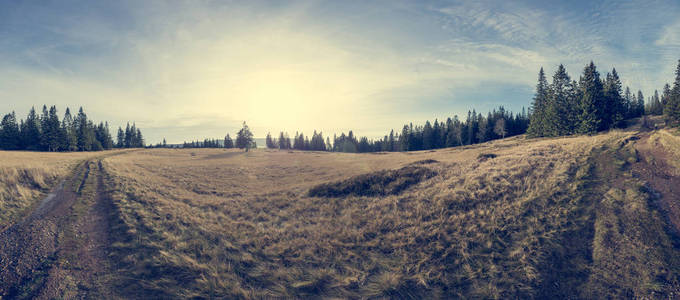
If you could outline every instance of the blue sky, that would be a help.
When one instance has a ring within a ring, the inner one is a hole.
[[[132,120],[145,131],[148,142],[157,142],[165,137],[171,142],[233,134],[246,120],[257,136],[282,130],[310,134],[314,128],[330,134],[352,129],[359,134],[377,137],[408,122],[462,115],[472,108],[485,112],[499,104],[516,111],[529,104],[540,66],[550,75],[561,62],[573,77],[577,77],[586,63],[593,59],[603,74],[616,67],[625,85],[648,95],[673,78],[673,71],[680,56],[680,4],[676,1],[269,1],[5,1],[0,4],[0,113],[15,110],[23,118],[31,105],[56,105],[62,113],[66,105],[74,109],[82,105],[95,120],[109,120],[114,127]]]

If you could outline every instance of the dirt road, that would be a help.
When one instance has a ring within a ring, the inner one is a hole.
[[[646,187],[653,196],[655,203],[664,213],[676,236],[680,236],[680,177],[676,176],[677,172],[669,163],[671,156],[669,152],[657,141],[650,139],[652,131],[638,134],[639,139],[634,142],[634,147],[638,152],[640,159],[636,163],[632,165],[634,176],[638,177],[646,182]]]
[[[115,298],[109,288],[110,268],[106,258],[106,251],[108,243],[108,214],[110,207],[103,186],[103,180],[100,161],[95,160],[82,163],[76,169],[74,176],[59,184],[39,205],[30,215],[0,234],[0,299],[109,298]]]

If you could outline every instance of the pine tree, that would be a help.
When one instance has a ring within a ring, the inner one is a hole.
[[[75,119],[76,127],[77,145],[79,151],[88,151],[92,150],[93,138],[92,133],[89,126],[88,119],[81,106],[79,110],[78,114]]]
[[[635,113],[634,117],[639,117],[643,115],[644,115],[644,97],[642,91],[638,90],[637,97],[637,101],[635,107]]]
[[[224,142],[224,147],[227,148],[234,148],[233,140],[232,139],[228,133],[225,137]]]
[[[41,131],[39,148],[43,151],[49,151],[49,140],[52,134],[52,129],[49,125],[49,113],[46,105],[43,105],[42,112],[40,116],[40,125]]]
[[[606,90],[604,99],[605,101],[602,120],[604,128],[611,128],[620,127],[625,116],[624,111],[625,103],[621,95],[622,91],[622,85],[615,68],[614,67],[611,74],[607,74],[606,84],[604,88]]]
[[[488,137],[489,128],[488,123],[488,118],[486,119],[480,114],[478,119],[477,120],[478,124],[477,139],[477,143],[483,143],[487,141]]]
[[[660,115],[663,113],[663,106],[660,100],[658,90],[654,90],[654,95],[652,99],[652,103],[650,111],[651,114]]]
[[[433,148],[434,140],[433,128],[429,121],[426,121],[426,122],[423,128],[423,145],[422,149],[425,150],[431,149]]]
[[[19,125],[16,119],[16,114],[13,112],[5,115],[0,123],[0,149],[9,150],[15,150],[19,149],[20,145],[20,136]]]
[[[548,90],[548,99],[545,109],[544,128],[545,136],[557,136],[570,134],[572,130],[571,126],[570,107],[570,89],[571,80],[563,65],[559,65],[557,70],[553,77],[553,81]]]
[[[28,150],[39,150],[40,146],[41,136],[40,121],[34,107],[32,107],[21,130],[22,148]]]
[[[64,136],[62,133],[59,119],[57,113],[56,106],[52,106],[50,109],[42,123],[43,131],[42,137],[43,143],[45,150],[50,151],[56,151],[60,150]]]
[[[273,149],[277,148],[277,144],[276,142],[272,137],[270,132],[268,132],[266,136],[266,144],[267,148],[272,149]]]
[[[119,127],[118,130],[117,134],[117,138],[116,147],[119,148],[124,148],[125,146],[125,131],[124,133],[121,127]]]
[[[666,106],[665,112],[667,120],[672,124],[680,121],[680,59],[678,65],[675,72],[676,76],[672,89],[669,88],[669,94]]]
[[[132,146],[133,141],[132,140],[133,138],[131,128],[129,122],[128,122],[126,126],[126,128],[124,132],[124,143],[123,147],[126,148],[131,148]]]
[[[62,131],[65,136],[63,144],[65,151],[77,151],[77,138],[76,133],[74,129],[74,121],[69,109],[67,106],[62,123]]]
[[[145,141],[139,128],[136,128],[136,133],[135,137],[136,143],[136,147],[140,147],[141,148],[145,147]]]
[[[629,87],[626,87],[623,98],[625,104],[626,118],[632,118],[635,114],[634,109],[635,105],[633,101],[632,95]]]
[[[584,73],[580,81],[581,95],[581,99],[579,107],[579,123],[577,129],[577,133],[588,134],[594,133],[602,129],[603,109],[603,99],[604,97],[602,84],[599,75],[593,62],[592,62],[584,68]]]
[[[240,148],[241,149],[245,149],[246,152],[248,152],[250,148],[255,148],[256,146],[253,137],[253,135],[246,123],[247,122],[243,122],[243,127],[237,134],[236,143],[236,147]]]
[[[536,92],[532,104],[531,113],[531,118],[527,132],[528,136],[537,137],[545,136],[546,130],[546,109],[548,101],[548,94],[549,86],[542,67],[539,72],[538,81],[536,88]]]
[[[284,132],[280,132],[279,138],[278,141],[278,148],[281,149],[289,149],[288,145],[287,144],[287,137],[286,139],[287,134],[285,135],[284,136]]]

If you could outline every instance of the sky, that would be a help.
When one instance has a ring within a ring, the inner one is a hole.
[[[615,66],[624,85],[649,95],[671,80],[680,55],[680,2],[675,0],[587,1],[273,1],[4,1],[0,2],[0,113],[15,111],[23,119],[31,106],[56,105],[62,114],[67,106],[76,111],[81,105],[90,118],[111,123],[112,131],[132,121],[145,133],[146,143],[156,143],[166,138],[169,143],[234,135],[245,120],[257,137],[281,131],[311,133],[316,129],[327,135],[353,130],[360,136],[379,137],[410,122],[418,124],[455,115],[464,116],[470,108],[484,113],[500,105],[516,112],[530,105],[539,69],[543,67],[550,78],[559,64],[564,64],[572,78],[577,78],[587,62],[594,61],[603,75]]]

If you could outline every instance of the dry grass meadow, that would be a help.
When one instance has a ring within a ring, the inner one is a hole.
[[[419,152],[359,154],[265,150],[258,149],[247,153],[221,149],[152,149],[123,153],[56,153],[0,152],[0,224],[6,226],[20,219],[48,190],[73,170],[78,162],[96,157],[101,162],[102,182],[109,204],[109,257],[114,266],[112,282],[122,298],[379,298],[636,298],[672,296],[679,292],[680,256],[677,234],[669,229],[668,220],[644,182],[631,168],[642,160],[633,143],[635,131],[614,131],[601,135],[548,139],[510,138],[472,146]],[[649,133],[649,141],[662,146],[676,161],[680,156],[680,139],[675,132],[659,130]]]
[[[222,150],[157,149],[106,158],[103,162],[114,204],[117,236],[112,256],[119,264],[121,290],[128,295],[168,297],[286,298],[315,297],[329,298],[570,297],[640,297],[669,294],[678,288],[678,253],[662,216],[649,202],[642,183],[625,167],[638,156],[626,143],[633,133],[617,131],[596,136],[530,140],[520,137],[467,147],[408,153],[353,154],[257,150],[247,153]]]
[[[98,155],[97,153],[55,153],[12,151],[0,151],[0,231],[17,221],[29,211],[31,207],[47,194],[50,188],[71,173],[76,164],[85,159]]]

